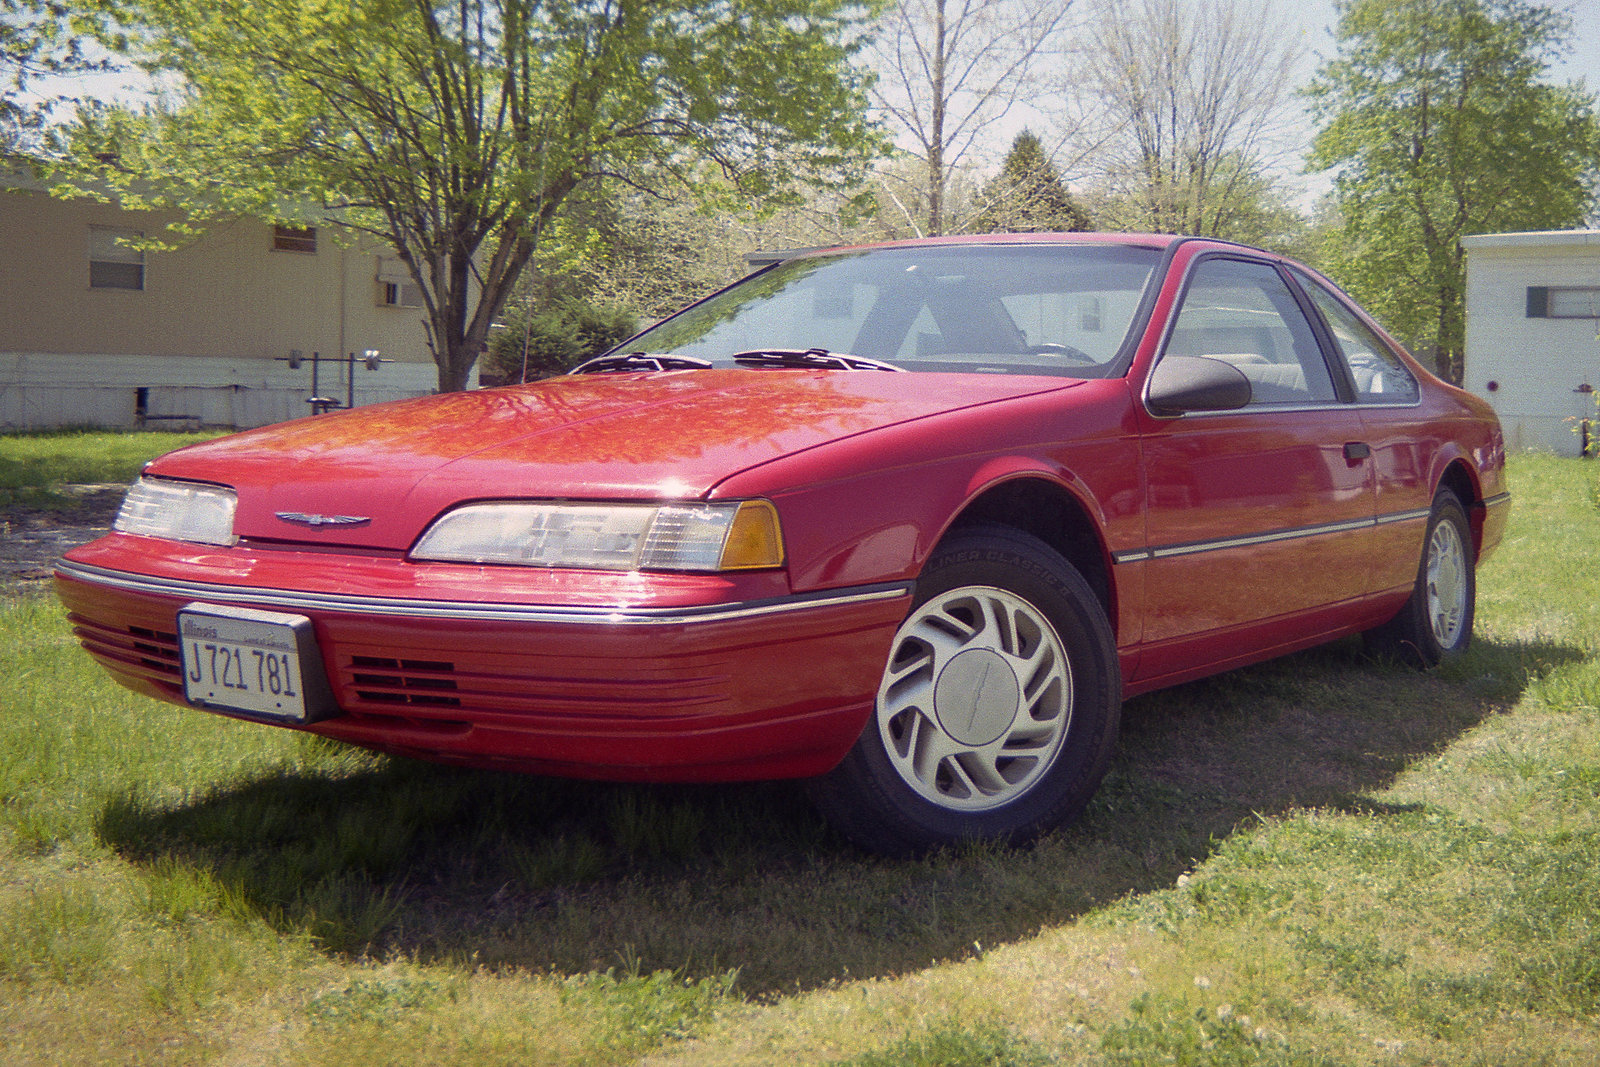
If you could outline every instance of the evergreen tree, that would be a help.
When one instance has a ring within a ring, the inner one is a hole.
[[[1016,136],[999,174],[985,189],[986,206],[974,226],[978,232],[1019,232],[1083,231],[1092,228],[1089,216],[1071,196],[1037,137],[1027,129]]]

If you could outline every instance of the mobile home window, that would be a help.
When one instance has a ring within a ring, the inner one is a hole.
[[[396,257],[379,257],[377,276],[377,304],[381,306],[407,308],[423,307],[422,291],[412,280],[404,264]]]
[[[130,245],[143,237],[142,231],[115,227],[89,226],[89,251],[90,287],[97,288],[140,290],[144,288],[145,259],[143,250]]]
[[[1547,289],[1547,315],[1551,318],[1600,318],[1600,288],[1552,288]]]
[[[311,226],[301,227],[274,225],[273,230],[273,246],[274,250],[308,253],[315,253],[317,249],[317,229]]]

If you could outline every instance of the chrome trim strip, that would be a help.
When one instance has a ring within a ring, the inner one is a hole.
[[[1426,519],[1431,516],[1431,508],[1421,508],[1379,516],[1376,520],[1376,525],[1384,525],[1393,523]]]
[[[1241,408],[1219,411],[1201,411],[1185,412],[1175,416],[1160,416],[1151,414],[1153,418],[1165,418],[1203,419],[1245,415],[1251,416],[1332,411],[1347,413],[1378,405],[1327,401],[1301,404],[1292,402],[1276,403],[1251,403]],[[1409,404],[1382,405],[1397,408],[1420,407],[1420,400]]]
[[[1486,508],[1508,505],[1511,501],[1512,495],[1507,491],[1485,499],[1482,504]]]
[[[1431,514],[1431,509],[1415,509],[1381,516],[1312,526],[1292,528],[1232,538],[1169,545],[1112,553],[1113,564],[1119,565],[1142,561],[1171,558],[1208,552],[1267,544],[1290,540],[1371,528],[1388,524],[1425,519]]]
[[[1376,525],[1375,520],[1369,518],[1307,527],[1287,529],[1234,538],[1157,547],[1151,550],[1151,558],[1158,559],[1233,548],[1245,547],[1368,528]]]
[[[316,611],[433,619],[598,625],[651,626],[747,619],[782,613],[883,601],[910,595],[911,583],[869,586],[767,600],[683,608],[577,607],[502,604],[329,594],[229,586],[177,579],[155,578],[62,560],[56,563],[56,573],[64,577],[126,591],[223,604],[267,605],[301,612]]]

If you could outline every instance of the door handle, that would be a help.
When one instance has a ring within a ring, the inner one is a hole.
[[[1346,460],[1353,463],[1369,458],[1371,454],[1370,446],[1363,442],[1348,442],[1343,445],[1343,450]]]

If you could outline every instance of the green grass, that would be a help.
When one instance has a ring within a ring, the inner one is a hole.
[[[145,462],[153,457],[191,443],[216,437],[217,433],[122,433],[87,430],[0,434],[0,507],[22,504],[45,509],[70,510],[76,501],[60,488],[65,485],[98,484],[121,484],[131,482]]]
[[[905,863],[864,856],[833,836],[789,784],[655,789],[460,771],[391,759],[147,701],[115,687],[77,649],[52,601],[33,593],[0,599],[0,1022],[6,1063],[563,1063],[1114,1064],[1569,1064],[1600,1062],[1600,582],[1594,464],[1529,455],[1513,462],[1514,526],[1480,577],[1478,638],[1468,656],[1431,675],[1369,662],[1351,641],[1129,702],[1115,765],[1083,821],[1024,851],[978,846]]]

